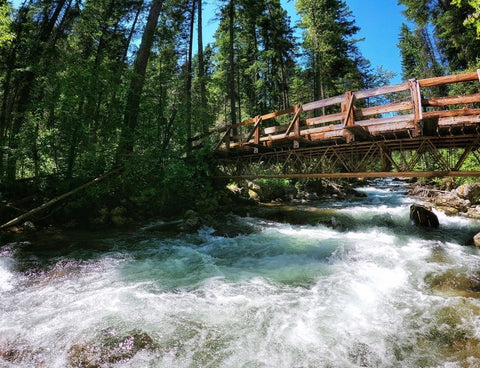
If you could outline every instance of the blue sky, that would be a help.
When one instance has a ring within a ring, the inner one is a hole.
[[[365,40],[359,42],[358,46],[363,56],[370,61],[374,69],[381,66],[385,69],[393,72],[397,75],[392,81],[392,83],[398,83],[402,81],[401,74],[401,59],[397,45],[401,24],[406,21],[402,13],[403,7],[398,5],[396,0],[346,0],[347,4],[352,11],[356,24],[361,28],[357,38],[362,38]],[[215,12],[219,5],[219,0],[204,0],[204,9],[205,29],[204,31],[205,43],[213,42],[213,33],[215,32],[217,24],[212,20],[215,16]],[[283,6],[291,18],[293,28],[299,20],[295,7],[295,0],[282,0]],[[301,36],[299,31],[296,36]]]

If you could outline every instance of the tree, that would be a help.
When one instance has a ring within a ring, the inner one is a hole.
[[[352,37],[360,30],[355,24],[350,10],[343,0],[298,0],[296,5],[301,18],[300,27],[304,28],[304,38],[303,47],[313,83],[312,87],[313,93],[312,98],[316,100],[330,96],[337,95],[351,89],[360,89],[365,86],[365,79],[369,66],[361,56],[356,45],[357,40]]]
[[[11,24],[12,22],[10,16],[12,10],[10,4],[2,1],[0,4],[0,48],[7,46],[14,38],[14,34],[11,29]]]
[[[477,37],[480,37],[480,0],[468,0],[468,4],[473,8],[473,13],[470,13],[467,17],[464,22],[464,25],[472,25],[476,28]],[[452,0],[452,3],[457,6],[460,7],[465,3],[465,0]]]
[[[200,86],[200,115],[202,131],[205,134],[208,130],[208,116],[207,97],[205,75],[205,62],[204,57],[203,34],[203,23],[202,4],[202,0],[198,0],[197,35],[198,63],[198,78]]]
[[[120,155],[128,154],[133,152],[135,132],[138,124],[139,109],[145,78],[146,69],[154,39],[154,36],[157,23],[163,4],[163,0],[153,0],[151,5],[146,24],[142,37],[138,52],[136,56],[133,68],[133,74],[130,81],[130,87],[127,95],[124,119],[124,123],[121,134],[118,151]]]
[[[425,78],[443,75],[443,70],[436,57],[428,32],[425,28],[418,28],[413,31],[405,24],[402,25],[398,47],[400,48],[402,59],[402,73],[404,79],[419,78]]]
[[[432,64],[431,60],[435,58],[437,64],[445,66],[451,72],[475,67],[480,57],[480,42],[476,28],[464,25],[467,18],[467,25],[471,23],[475,24],[478,13],[478,0],[470,0],[466,1],[456,0],[398,0],[406,7],[405,14],[407,18],[415,23],[414,33],[422,37],[430,53],[421,52],[416,58],[426,58],[430,60],[421,61],[417,64],[428,63]],[[472,5],[475,9],[472,14]]]

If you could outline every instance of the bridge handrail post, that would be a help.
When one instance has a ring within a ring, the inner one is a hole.
[[[296,137],[300,137],[300,116],[303,110],[302,109],[302,105],[298,104],[294,106],[295,112],[295,117],[296,117],[294,125],[294,134]]]
[[[256,120],[254,132],[254,143],[257,145],[261,144],[260,143],[260,125],[262,121],[262,116],[258,115],[256,118]]]
[[[229,126],[225,131],[224,135],[222,136],[217,145],[215,148],[215,151],[219,149],[222,143],[225,142],[226,146],[226,151],[228,152],[230,149],[230,136],[232,128],[232,126]]]
[[[342,106],[342,112],[345,114],[343,124],[345,126],[351,126],[355,125],[355,109],[354,105],[355,97],[354,93],[351,91],[347,91],[345,94],[345,102]]]
[[[299,137],[300,135],[300,116],[303,111],[303,108],[301,104],[298,104],[294,106],[294,117],[288,127],[284,134],[285,138],[289,136],[293,128],[294,134],[295,136]]]
[[[411,100],[413,107],[414,121],[415,127],[414,132],[414,136],[418,136],[422,135],[422,123],[423,115],[422,106],[421,89],[419,81],[414,78],[408,81],[411,96]]]

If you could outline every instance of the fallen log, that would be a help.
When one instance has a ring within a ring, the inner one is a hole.
[[[76,188],[45,203],[40,206],[33,209],[16,218],[15,218],[0,226],[0,230],[4,229],[17,224],[22,221],[42,211],[60,201],[88,187],[96,183],[100,182],[109,177],[119,173],[122,170],[119,168],[112,171],[94,179]]]

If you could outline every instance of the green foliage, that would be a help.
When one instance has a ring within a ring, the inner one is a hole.
[[[304,29],[304,39],[303,46],[313,82],[312,90],[313,94],[312,98],[316,100],[326,97],[338,95],[348,90],[358,90],[367,85],[366,81],[370,66],[368,62],[361,56],[356,44],[358,40],[353,37],[360,30],[355,24],[352,13],[344,1],[340,0],[300,0],[295,3],[301,18],[300,27]]]
[[[15,37],[13,32],[11,28],[12,21],[10,15],[12,10],[11,5],[7,2],[2,2],[0,5],[0,48],[8,46],[12,42]]]
[[[471,25],[476,28],[477,37],[480,37],[480,0],[467,0],[468,4],[473,8],[473,12],[468,15],[464,22],[464,25]],[[465,4],[465,0],[452,0],[452,4],[456,5],[460,7]]]
[[[404,72],[406,77],[415,70],[424,72],[420,76],[430,74],[438,75],[443,68],[450,72],[471,68],[477,63],[480,56],[480,40],[478,32],[480,25],[478,19],[479,5],[478,0],[455,0],[451,1],[429,0],[398,0],[406,7],[405,14],[409,20],[414,22],[413,31],[403,25],[400,40],[400,48],[402,53]],[[433,73],[428,71],[428,68],[433,68]],[[414,53],[416,47],[418,52]]]

